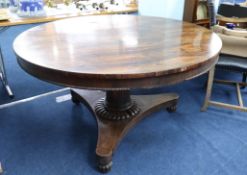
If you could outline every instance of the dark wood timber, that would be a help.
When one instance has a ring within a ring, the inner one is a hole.
[[[111,120],[123,120],[128,119],[135,116],[136,115],[140,112],[140,110],[135,101],[136,100],[132,100],[130,95],[130,91],[124,90],[115,91],[117,90],[114,91],[106,91],[106,97],[103,98],[98,101],[95,107],[95,112],[96,112],[98,116]]]
[[[164,107],[170,112],[175,112],[178,98],[177,94],[143,95],[133,96],[129,93],[131,88],[150,88],[174,84],[197,76],[206,72],[214,66],[218,58],[222,43],[218,36],[205,28],[185,22],[154,17],[147,17],[127,15],[116,15],[112,16],[103,16],[83,17],[58,21],[39,26],[29,30],[18,36],[14,42],[14,49],[20,66],[29,73],[37,77],[46,81],[58,84],[81,89],[85,88],[94,90],[71,90],[72,100],[75,104],[83,103],[88,107],[96,118],[98,123],[98,141],[96,150],[96,154],[98,158],[98,167],[102,172],[106,172],[110,170],[112,165],[112,155],[118,144],[125,134],[146,115],[159,108]],[[98,89],[103,91],[95,91]]]
[[[26,71],[41,79],[52,82],[74,87],[96,88],[101,89],[114,88],[148,88],[175,83],[195,76],[209,69],[216,60],[221,47],[221,41],[217,35],[208,30],[189,23],[161,18],[126,15],[101,16],[81,17],[57,21],[45,24],[28,30],[17,37],[13,45],[19,63]],[[180,76],[184,73],[187,73],[182,77]]]
[[[178,95],[173,93],[156,95],[134,95],[130,98],[134,99],[139,109],[139,113],[136,114],[132,117],[125,120],[117,121],[107,119],[98,114],[94,109],[98,102],[98,99],[105,98],[105,94],[110,93],[108,92],[99,91],[93,90],[79,90],[73,89],[71,92],[73,98],[80,101],[88,107],[96,118],[98,125],[98,141],[96,149],[96,154],[98,158],[98,167],[102,172],[106,172],[111,169],[112,161],[112,156],[118,144],[128,131],[130,129],[136,124],[144,117],[156,110],[160,108],[168,109],[171,108],[175,109],[176,104],[177,106]]]

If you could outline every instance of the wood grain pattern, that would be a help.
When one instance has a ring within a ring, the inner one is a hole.
[[[154,17],[146,17],[130,15],[108,15],[106,16],[101,16],[81,17],[53,22],[33,28],[19,35],[14,42],[14,50],[18,58],[19,64],[29,73],[41,79],[60,84],[73,87],[100,88],[123,88],[152,87],[179,82],[197,75],[208,70],[216,61],[222,45],[220,38],[209,30],[196,25],[184,22]],[[175,78],[177,81],[172,80]]]

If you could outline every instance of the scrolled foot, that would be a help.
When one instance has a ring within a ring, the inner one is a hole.
[[[102,173],[106,173],[110,171],[112,167],[112,157],[103,157],[97,156],[98,161],[98,165],[97,166],[98,170]]]
[[[173,105],[171,106],[166,108],[168,112],[172,113],[170,112],[176,112],[177,108],[177,105]]]
[[[104,165],[98,164],[98,170],[102,173],[106,173],[110,171],[112,166],[112,162],[107,163],[109,164]]]

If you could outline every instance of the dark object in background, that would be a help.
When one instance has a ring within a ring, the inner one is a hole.
[[[233,23],[226,23],[226,27],[229,29],[233,30],[235,26],[236,27],[237,26]]]
[[[226,17],[234,17],[243,18],[247,17],[247,7],[240,6],[238,5],[224,4],[220,4],[219,8],[218,9],[218,14]]]
[[[207,0],[208,11],[208,15],[210,19],[210,26],[214,26],[216,24],[215,11],[214,4],[214,0]]]

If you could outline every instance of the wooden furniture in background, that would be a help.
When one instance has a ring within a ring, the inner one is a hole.
[[[220,16],[222,15],[217,15],[216,18],[218,22],[219,25],[224,26],[225,26],[226,23],[233,23],[237,26],[236,27],[240,28],[247,29],[247,17],[245,18],[228,17]]]
[[[226,23],[233,23],[237,26],[235,27],[247,29],[247,6],[235,5],[230,4],[226,4],[222,3],[224,4],[220,4],[218,10],[218,14],[216,17],[219,25],[225,26]],[[244,4],[243,2],[242,4]]]
[[[247,85],[246,81],[247,77],[247,52],[246,48],[247,44],[247,31],[244,29],[238,28],[242,25],[239,25],[247,22],[247,18],[225,17],[217,14],[217,19],[219,24],[224,25],[228,22],[238,24],[240,24],[236,26],[239,27],[234,29],[229,29],[225,26],[216,25],[212,26],[211,30],[217,34],[221,39],[223,44],[219,60],[216,65],[216,69],[223,70],[227,72],[236,72],[242,74],[242,82],[230,79],[226,80],[221,80],[214,78],[215,69],[211,69],[208,76],[207,88],[206,95],[203,107],[202,106],[202,111],[206,111],[209,105],[220,107],[247,112],[247,108],[244,104],[243,99],[241,93],[241,89],[245,88]],[[238,100],[238,104],[230,104],[226,102],[223,102],[212,100],[211,97],[213,82],[228,85],[232,85],[236,87],[237,98]],[[234,16],[234,11],[230,11],[224,12],[221,8],[221,14],[227,14],[230,16]],[[216,22],[216,14],[210,14],[212,20]],[[235,7],[237,6],[230,6],[228,8]],[[229,9],[223,9],[226,10],[231,10]],[[214,3],[211,4],[214,6]]]
[[[23,69],[32,75],[49,82],[75,88],[71,90],[72,97],[72,101],[77,104],[81,102],[86,105],[97,119],[98,127],[98,141],[96,149],[96,154],[98,158],[98,167],[102,172],[106,172],[110,170],[112,165],[112,156],[118,144],[131,127],[137,124],[143,117],[160,108],[167,108],[168,111],[175,111],[178,99],[178,95],[173,93],[154,95],[130,95],[130,89],[135,88],[150,88],[171,85],[193,78],[206,72],[214,66],[218,59],[218,55],[221,48],[221,41],[217,35],[206,29],[192,24],[180,21],[154,17],[127,15],[108,15],[106,16],[98,16],[84,17],[62,20],[49,23],[33,28],[19,35],[15,40],[13,45],[17,58],[18,62]]]
[[[216,66],[217,70],[223,70],[227,72],[236,72],[242,74],[242,81],[233,80],[232,78],[228,78],[228,80],[220,80],[214,78],[214,71],[213,69],[209,72],[208,79],[206,96],[204,104],[201,111],[206,111],[209,105],[220,107],[247,112],[247,107],[245,103],[244,105],[243,99],[241,93],[241,89],[245,88],[247,85],[246,81],[247,77],[247,31],[244,29],[237,28],[233,29],[229,29],[224,26],[216,25],[212,27],[212,31],[216,33],[222,40],[223,45],[219,59],[219,60]],[[212,100],[211,97],[213,82],[228,85],[232,85],[236,87],[237,98],[238,100],[238,104],[230,104],[227,102],[223,102]],[[225,23],[226,21],[236,23],[243,22],[247,22],[240,18],[229,18],[218,16],[218,19],[221,19]]]
[[[207,0],[185,0],[184,11],[183,20],[185,21],[194,23],[205,27],[209,28],[210,24],[209,14],[208,11]]]

